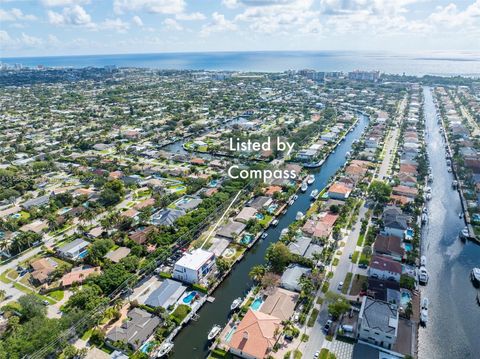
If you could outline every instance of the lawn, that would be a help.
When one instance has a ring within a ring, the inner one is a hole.
[[[345,277],[343,286],[341,291],[343,295],[344,294],[347,294],[348,288],[349,290],[350,285],[353,275],[353,273],[352,272],[348,272]]]
[[[334,258],[332,262],[333,267],[334,266],[337,266],[339,263],[339,258]]]
[[[10,270],[7,270],[0,274],[0,280],[4,283],[8,284],[12,282],[7,275],[8,274]],[[18,276],[18,273],[17,274]]]
[[[177,325],[181,323],[185,318],[191,310],[191,309],[188,305],[180,304],[171,315],[171,319],[177,323]]]
[[[64,291],[60,290],[56,290],[49,293],[47,295],[57,301],[57,302],[62,300],[64,297]]]
[[[352,257],[351,259],[352,263],[357,263],[358,261],[359,256],[360,252],[358,251],[354,251],[353,255],[352,253]]]
[[[358,239],[357,242],[357,246],[362,246],[364,241],[365,234],[363,233],[361,234],[360,234]]]
[[[263,219],[258,221],[260,222],[259,223],[265,228],[266,228],[268,224],[269,224],[273,217],[270,215],[265,215]]]
[[[312,311],[310,316],[307,322],[307,326],[309,327],[313,327],[318,316],[319,312],[319,310],[315,308]]]
[[[367,276],[359,275],[355,275],[353,278],[352,286],[350,291],[350,295],[358,295],[362,289],[363,285],[363,283],[367,283],[368,279],[368,277]]]

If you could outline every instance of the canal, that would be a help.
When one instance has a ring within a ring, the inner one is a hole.
[[[322,190],[331,178],[346,161],[346,155],[351,149],[354,140],[359,139],[367,126],[368,120],[367,116],[359,115],[359,120],[356,126],[337,147],[334,153],[330,155],[322,166],[310,172],[315,174],[316,180],[305,193],[298,193],[299,198],[288,209],[287,213],[279,218],[279,223],[277,227],[271,227],[267,230],[268,236],[264,240],[259,242],[247,252],[242,261],[238,263],[231,273],[221,284],[213,294],[216,299],[213,303],[207,303],[198,311],[199,319],[191,322],[184,328],[180,332],[174,341],[174,350],[171,357],[181,359],[196,359],[205,358],[208,352],[207,334],[215,323],[224,326],[227,322],[231,304],[234,299],[245,294],[253,286],[248,274],[253,266],[263,263],[266,249],[273,242],[277,241],[281,231],[294,221],[298,210],[305,214],[311,203],[310,194],[313,189]]]
[[[480,321],[480,308],[476,302],[476,291],[470,280],[471,268],[480,266],[480,246],[468,241],[464,243],[458,239],[458,234],[465,224],[459,217],[461,206],[458,192],[452,189],[453,176],[447,170],[443,138],[439,131],[440,127],[437,123],[436,117],[437,113],[433,102],[432,91],[429,87],[424,87],[426,126],[426,143],[434,180],[432,184],[432,200],[428,203],[429,219],[423,231],[422,252],[427,258],[427,268],[429,272],[429,284],[421,289],[422,297],[429,297],[429,316],[426,328],[420,328],[419,337],[419,359],[438,358],[478,358],[480,351],[479,329]]]

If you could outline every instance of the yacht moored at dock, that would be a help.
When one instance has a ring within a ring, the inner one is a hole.
[[[310,174],[307,178],[307,185],[310,185],[314,183],[315,181],[315,176],[312,174]]]
[[[301,190],[302,192],[306,192],[306,191],[308,187],[307,183],[305,182],[303,182],[301,186]]]
[[[173,349],[174,345],[172,342],[166,342],[162,344],[156,353],[155,353],[157,358],[160,358],[165,356]]]
[[[318,196],[319,192],[317,189],[314,189],[311,193],[310,195],[311,199],[311,200],[315,200]]]
[[[209,341],[213,340],[220,332],[222,328],[222,327],[218,325],[214,325],[214,326],[209,332],[207,337]]]
[[[418,280],[420,284],[425,285],[428,283],[429,277],[428,272],[424,266],[421,266],[419,270],[418,276]]]
[[[474,285],[478,287],[480,284],[480,268],[476,268],[476,267],[472,269],[471,274],[471,279]]]
[[[232,303],[230,307],[230,310],[233,311],[237,309],[239,307],[243,300],[241,297],[239,297],[235,299]]]

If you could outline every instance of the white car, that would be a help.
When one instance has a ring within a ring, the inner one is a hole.
[[[343,282],[339,282],[337,289],[340,290],[342,290],[343,286]]]
[[[319,357],[320,351],[316,351],[313,357],[315,359],[317,359]]]

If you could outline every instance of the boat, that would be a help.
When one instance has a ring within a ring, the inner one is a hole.
[[[261,239],[265,239],[268,235],[267,231],[266,233],[265,231],[263,234],[262,232]]]
[[[432,196],[430,193],[427,193],[426,196],[426,200],[431,200]]]
[[[447,170],[450,174],[452,172],[452,168],[450,167],[448,167]]]
[[[312,174],[310,174],[307,178],[307,184],[310,185],[314,183],[315,181],[315,176]]]
[[[427,256],[422,255],[420,259],[420,265],[424,267],[425,267],[427,262],[426,257]]]
[[[469,232],[468,227],[464,227],[461,231],[460,233],[460,237],[465,239],[469,237]]]
[[[455,179],[452,183],[452,187],[455,189],[456,189],[458,185],[458,181],[456,180]]]
[[[421,324],[426,325],[428,321],[428,310],[424,309],[422,309],[420,313],[420,322]]]
[[[296,220],[300,220],[302,219],[304,215],[303,213],[299,211],[300,212],[297,212],[296,216]]]
[[[158,358],[162,357],[169,353],[173,348],[174,344],[171,342],[164,342],[166,343],[162,344],[158,351],[157,350],[156,357]]]
[[[459,212],[459,218],[462,218],[463,217],[463,213],[461,212]]]
[[[306,182],[303,182],[301,186],[301,191],[304,192],[307,190],[308,186]]]
[[[273,220],[272,224],[273,226],[277,226],[279,222],[276,218],[275,220]]]
[[[422,309],[428,310],[429,301],[427,297],[424,297],[422,301],[421,308]]]
[[[479,284],[480,286],[480,268],[473,268],[471,272],[471,279],[474,284],[478,286]]]
[[[220,332],[222,328],[222,327],[218,325],[214,325],[208,334],[208,337],[207,337],[209,341],[213,340]]]
[[[320,192],[316,189],[315,189],[311,192],[310,197],[311,195],[311,200],[315,200],[317,197],[319,193]]]
[[[289,228],[285,228],[283,229],[282,230],[280,236],[281,237],[285,236],[287,235],[289,230],[287,229]]]
[[[422,216],[422,221],[421,219],[422,223],[423,223],[425,224],[428,220],[428,215],[425,213],[423,213]]]
[[[426,193],[430,193],[430,195],[432,191],[431,187],[426,187],[425,190]]]
[[[294,202],[295,201],[298,199],[298,195],[294,195],[293,198]]]
[[[235,299],[232,303],[230,307],[231,311],[233,311],[239,307],[243,300],[241,297],[239,297]]]
[[[428,283],[428,279],[429,279],[428,273],[425,267],[423,265],[421,268],[420,266],[418,277],[419,283],[425,285]]]
[[[433,182],[433,175],[431,174],[429,174],[428,179],[429,182]]]

